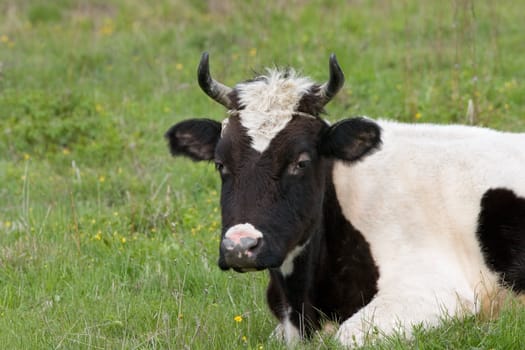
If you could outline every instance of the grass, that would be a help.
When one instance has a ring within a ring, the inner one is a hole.
[[[196,83],[196,66],[202,50],[210,51],[213,75],[230,86],[268,65],[293,65],[320,82],[327,78],[328,54],[335,51],[348,79],[345,88],[328,107],[330,120],[356,115],[392,118],[408,122],[471,123],[504,130],[525,131],[525,57],[522,53],[522,15],[525,5],[516,1],[488,1],[456,0],[451,2],[387,1],[278,1],[265,5],[254,1],[212,0],[195,2],[119,0],[105,1],[58,0],[54,1],[6,0],[0,2],[0,332],[1,349],[204,349],[215,348],[282,349],[283,345],[267,338],[276,324],[265,305],[266,274],[223,273],[216,266],[220,221],[218,207],[219,180],[210,165],[170,159],[163,135],[170,125],[187,117],[206,116],[221,120],[225,111],[202,93]],[[390,349],[453,349],[525,348],[525,310],[510,305],[498,320],[486,323],[473,317],[465,320],[447,320],[439,330],[417,329],[414,341],[393,337],[371,347]],[[319,349],[337,346],[330,337],[320,337],[303,347]],[[473,108],[467,117],[469,99]]]

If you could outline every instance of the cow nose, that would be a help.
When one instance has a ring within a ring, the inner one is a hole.
[[[247,236],[243,237],[229,238],[224,238],[222,245],[224,249],[229,250],[247,251],[248,252],[253,248],[255,248],[259,243],[259,238]]]
[[[236,230],[227,232],[221,243],[221,248],[226,262],[229,267],[240,269],[250,269],[255,268],[256,251],[261,244],[261,236],[252,230]]]

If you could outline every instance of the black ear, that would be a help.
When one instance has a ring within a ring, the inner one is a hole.
[[[335,124],[330,126],[324,133],[321,138],[320,151],[321,155],[328,157],[335,158],[351,162],[356,161],[366,156],[378,148],[381,143],[381,129],[377,124],[370,120],[363,118],[353,118],[340,121]]]
[[[180,155],[187,156],[196,161],[203,160],[212,160],[214,157],[215,148],[221,133],[221,123],[208,119],[190,119],[174,125],[166,132],[165,136],[168,141],[171,154],[175,156]]]

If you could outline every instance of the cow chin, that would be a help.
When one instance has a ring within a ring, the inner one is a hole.
[[[223,261],[219,260],[218,264],[220,269],[226,271],[230,269],[232,269],[236,272],[240,273],[253,272],[260,271],[266,269],[265,267],[261,267],[257,266],[249,267],[231,266],[226,263]]]
[[[258,259],[248,264],[244,260],[243,264],[239,264],[234,261],[229,261],[221,254],[218,261],[218,265],[220,269],[226,271],[232,269],[239,273],[254,272],[263,270],[268,269],[276,268],[280,266],[282,262],[278,258],[271,259],[273,258],[266,257],[266,259]]]
[[[258,268],[239,268],[233,267],[233,270],[239,273],[254,272],[263,270],[264,269]]]

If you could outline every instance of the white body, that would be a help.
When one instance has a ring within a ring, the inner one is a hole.
[[[405,330],[410,334],[411,326],[423,322],[427,325],[437,325],[443,316],[479,312],[481,300],[487,300],[497,287],[498,276],[489,270],[484,261],[476,234],[481,197],[489,188],[505,188],[513,190],[518,196],[525,197],[525,134],[504,133],[482,128],[460,126],[415,125],[381,121],[383,144],[381,150],[350,166],[339,162],[335,165],[333,173],[335,187],[344,215],[369,243],[373,258],[379,269],[378,292],[372,301],[340,326],[336,337],[344,344],[362,343],[372,326],[384,334]]]

